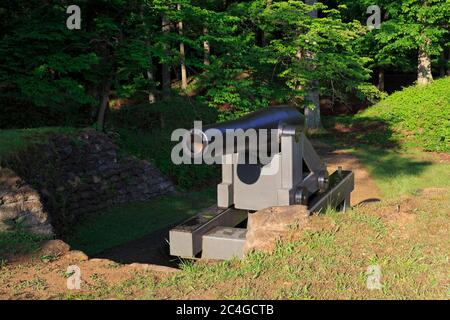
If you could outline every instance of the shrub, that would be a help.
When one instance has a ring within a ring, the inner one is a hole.
[[[410,139],[427,151],[450,152],[450,77],[446,77],[435,81],[431,84],[427,86],[412,86],[394,93],[376,105],[356,115],[354,121],[361,122],[371,118],[380,120],[389,124],[390,128],[404,138]]]

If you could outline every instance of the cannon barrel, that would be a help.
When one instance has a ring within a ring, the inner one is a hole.
[[[223,150],[216,150],[216,156],[231,150],[225,150],[225,142],[227,131],[232,130],[241,130],[245,132],[249,129],[254,129],[257,133],[261,129],[271,130],[273,129],[281,131],[283,126],[288,125],[298,127],[303,127],[304,123],[304,117],[297,109],[287,106],[276,106],[259,110],[251,113],[239,119],[205,126],[201,130],[197,128],[191,129],[184,140],[185,144],[185,149],[193,156],[198,155],[205,151],[208,146],[212,141],[214,136],[218,133],[223,137],[224,145]],[[240,147],[235,139],[234,144],[234,149],[230,152],[241,152],[249,149],[249,145],[245,144]],[[267,140],[263,143],[271,144],[270,131],[267,136]]]

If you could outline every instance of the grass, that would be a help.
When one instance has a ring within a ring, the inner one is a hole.
[[[412,86],[394,93],[375,105],[353,116],[328,117],[325,121],[325,125],[329,127],[338,124],[346,129],[340,132],[344,139],[352,145],[361,144],[395,147],[419,147],[427,151],[450,152],[450,76],[436,80],[428,86]]]
[[[434,298],[447,299],[450,295],[448,284],[449,273],[448,266],[450,247],[449,217],[450,189],[427,197],[424,202],[419,196],[401,200],[393,200],[356,209],[344,214],[337,213],[313,217],[308,231],[299,232],[293,241],[279,243],[274,253],[256,253],[241,261],[228,261],[216,263],[200,262],[187,262],[181,266],[183,271],[163,280],[157,285],[159,295],[176,298],[277,299],[402,299],[409,298],[430,299]],[[369,290],[366,285],[368,266],[377,265],[381,268],[381,290]],[[396,212],[395,207],[399,202],[403,208],[400,214]]]
[[[432,187],[450,187],[450,162],[444,162],[440,163],[439,160],[431,155],[413,149],[400,151],[366,147],[353,149],[353,154],[363,163],[378,186],[382,193],[383,198],[394,198],[406,194],[412,194],[420,189]]]
[[[43,128],[20,129],[16,129],[0,130],[0,161],[6,157],[25,148],[31,144],[37,143],[41,143],[45,142],[49,134],[56,133],[73,133],[76,129],[69,127],[41,127]]]
[[[37,235],[22,231],[4,231],[0,233],[0,258],[9,254],[29,253],[38,250],[42,241],[50,239],[50,237]]]
[[[355,120],[371,118],[377,118],[388,123],[396,132],[401,134],[402,138],[414,141],[423,148],[428,151],[450,152],[450,77],[446,77],[434,81],[433,83],[427,86],[412,86],[404,89],[391,95],[376,105],[364,111],[356,116]]]
[[[405,196],[353,209],[344,214],[331,210],[327,215],[313,216],[306,230],[294,230],[289,241],[280,241],[272,253],[253,253],[244,259],[217,262],[199,261],[182,261],[180,272],[156,275],[150,271],[136,272],[118,281],[101,273],[101,268],[87,278],[81,292],[61,292],[52,297],[61,299],[274,299],[448,299],[450,294],[448,261],[450,249],[450,188],[425,191],[421,194]],[[37,297],[47,294],[37,289],[44,281],[26,282],[22,280],[11,286],[16,294],[30,292]],[[375,266],[381,269],[380,289],[370,290],[367,285],[370,269]],[[398,204],[402,210],[397,212]],[[9,273],[14,274],[13,268]]]
[[[381,191],[381,196],[385,199],[389,199],[408,194],[413,194],[420,189],[432,187],[450,187],[450,181],[449,177],[450,169],[450,161],[442,160],[438,154],[425,152],[419,148],[414,144],[399,140],[395,145],[391,145],[391,139],[382,139],[379,137],[385,134],[381,132],[375,132],[372,136],[366,135],[360,139],[354,140],[351,133],[346,133],[336,137],[336,133],[333,130],[319,136],[321,140],[333,146],[337,149],[345,149],[359,159],[366,168]],[[339,123],[341,119],[332,119],[334,124]],[[379,136],[374,141],[370,140],[377,134]],[[328,126],[331,126],[329,117],[326,121]]]
[[[100,215],[87,216],[75,226],[73,233],[68,237],[67,241],[73,249],[81,250],[90,256],[99,253],[104,250],[127,242],[136,239],[173,224],[181,221],[198,213],[198,210],[215,204],[215,193],[213,189],[205,189],[205,190],[167,196],[164,196],[149,202],[119,205],[107,211]]]
[[[324,117],[324,124],[328,131],[319,135],[321,139],[325,140],[336,147],[350,150],[366,167],[380,189],[384,198],[394,198],[404,194],[410,194],[419,189],[430,187],[450,187],[449,175],[450,171],[450,162],[441,160],[438,155],[427,153],[422,151],[450,152],[450,89],[450,76],[435,81],[429,86],[413,86],[406,88],[391,95],[376,105],[365,110],[353,116]]]

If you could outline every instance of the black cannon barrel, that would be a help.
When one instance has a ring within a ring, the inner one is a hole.
[[[251,129],[278,129],[281,123],[286,124],[299,125],[303,123],[304,121],[303,115],[295,108],[287,106],[277,106],[263,109],[250,113],[239,119],[205,126],[203,131],[213,128],[220,131],[225,135],[225,131],[230,129],[235,130],[240,129],[244,130]]]
[[[275,106],[259,110],[251,113],[239,119],[205,126],[200,130],[195,128],[191,130],[185,140],[185,145],[192,155],[197,155],[204,151],[208,145],[212,142],[213,136],[219,132],[222,136],[224,142],[228,130],[239,130],[246,131],[250,129],[258,130],[262,129],[271,130],[273,129],[280,130],[283,125],[304,126],[304,116],[295,108],[287,106]],[[248,144],[244,146],[237,146],[235,143],[235,149],[231,152],[238,152],[246,150],[249,148]],[[221,151],[216,150],[216,156],[225,152],[225,149]],[[270,144],[270,133],[268,133],[268,140],[263,143]]]

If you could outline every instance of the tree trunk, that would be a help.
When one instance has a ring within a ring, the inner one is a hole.
[[[149,39],[149,35],[147,31],[147,25],[144,16],[144,7],[145,6],[141,5],[140,10],[140,17],[142,21],[143,31],[145,35],[145,42],[146,48],[148,53],[149,67],[146,71],[146,75],[149,82],[149,87],[148,102],[151,104],[155,103],[156,101],[155,89],[154,82],[153,63],[152,58],[150,52],[150,47],[151,47]]]
[[[383,68],[380,68],[378,74],[378,88],[380,91],[384,91],[385,89],[385,72]]]
[[[447,65],[448,66],[447,69],[447,75],[450,76],[450,48],[448,48],[448,52]]]
[[[307,129],[318,129],[322,127],[321,119],[320,114],[320,108],[319,99],[320,101],[318,85],[317,81],[313,80],[308,84],[308,92],[306,97],[308,101],[305,111],[306,125]],[[313,18],[317,18],[318,14],[317,10],[313,10],[307,14]],[[314,59],[314,54],[310,52],[306,52],[306,58],[312,60]],[[316,2],[316,0],[306,0],[307,5],[314,5]],[[314,67],[311,63],[311,68],[315,68]]]
[[[426,85],[430,83],[433,79],[431,67],[431,60],[429,55],[426,49],[426,46],[429,46],[430,42],[429,39],[425,40],[425,44],[420,46],[419,48],[418,57],[418,76],[417,81],[419,85]]]
[[[171,82],[170,67],[167,63],[163,63],[161,72],[162,74],[162,95],[163,99],[166,99],[170,97],[171,86]],[[164,13],[162,16],[162,32],[166,34],[170,32],[170,23],[166,15]],[[164,44],[164,51],[165,51],[168,56],[169,54],[169,48],[167,44]]]
[[[446,73],[446,69],[445,67],[446,63],[445,58],[445,50],[444,48],[441,52],[440,57],[440,77],[444,77]]]
[[[316,85],[315,87],[309,89],[306,97],[309,102],[309,107],[308,105],[305,109],[306,127],[308,129],[318,129],[322,127],[320,112],[319,97],[319,93]]]
[[[148,102],[151,104],[155,103],[156,102],[156,98],[154,85],[154,75],[152,70],[148,68],[147,73],[147,78],[149,81],[150,85],[148,98]],[[150,63],[152,63],[152,60],[150,56],[149,61],[150,59]]]
[[[100,104],[99,111],[97,117],[97,129],[101,131],[104,131],[105,123],[105,117],[109,104],[109,97],[111,86],[111,82],[112,82],[111,78],[108,78],[104,86],[102,91]]]
[[[182,90],[186,90],[187,88],[187,76],[185,60],[185,47],[183,42],[180,42],[180,52],[181,72],[181,86]],[[180,35],[183,35],[183,22],[179,20],[178,25],[178,30]],[[177,3],[177,10],[180,11],[181,9],[181,5]]]
[[[203,42],[204,60],[203,58],[205,67],[210,65],[210,45],[208,40],[204,40]],[[209,28],[205,27],[203,29],[203,34],[206,36],[208,33],[208,29]]]
[[[142,21],[143,31],[145,34],[145,43],[149,58],[149,67],[146,72],[147,78],[149,82],[149,89],[148,102],[151,104],[155,103],[156,101],[154,82],[154,74],[152,69],[153,67],[153,63],[152,58],[150,54],[150,45],[149,36],[147,30],[147,25],[144,16],[144,5],[140,5],[140,17]]]
[[[263,30],[257,27],[256,34],[256,45],[263,47],[267,45],[267,41],[266,36]],[[271,6],[273,4],[273,0],[267,0],[266,7],[266,8]]]

